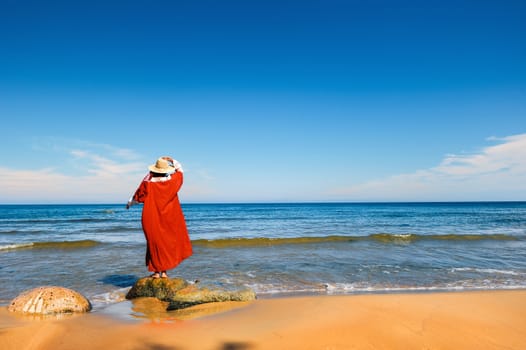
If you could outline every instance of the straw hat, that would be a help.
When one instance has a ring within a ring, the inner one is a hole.
[[[175,167],[170,164],[172,163],[163,158],[158,158],[155,164],[149,166],[148,168],[151,172],[163,174],[172,173],[177,169]]]

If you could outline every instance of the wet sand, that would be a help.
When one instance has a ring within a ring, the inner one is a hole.
[[[513,291],[497,291],[415,294],[393,294],[337,296],[314,296],[266,299],[245,303],[223,303],[203,305],[176,312],[165,313],[163,303],[149,299],[120,303],[100,312],[56,318],[34,319],[10,313],[4,307],[0,309],[0,349],[8,350],[31,349],[153,349],[162,350],[197,349],[228,349],[233,350],[256,349],[515,349],[526,349],[526,290]]]

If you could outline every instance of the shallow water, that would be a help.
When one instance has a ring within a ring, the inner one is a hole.
[[[265,204],[184,204],[183,208],[194,247],[194,255],[169,274],[192,281],[199,279],[202,283],[225,288],[252,287],[260,297],[284,293],[326,293],[341,294],[371,292],[494,289],[526,288],[526,202],[508,203],[351,203]],[[5,305],[22,291],[43,285],[59,285],[75,289],[87,296],[97,308],[120,301],[136,279],[147,274],[144,264],[145,241],[140,224],[141,206],[135,207],[128,211],[121,205],[1,205],[0,210],[0,275],[4,283],[0,287],[0,304]]]

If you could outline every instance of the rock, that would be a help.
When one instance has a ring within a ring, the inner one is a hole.
[[[188,284],[185,280],[178,278],[154,278],[146,277],[138,280],[126,295],[126,299],[132,299],[140,297],[154,297],[163,301],[170,301],[177,291],[188,286]]]
[[[194,284],[176,292],[173,298],[171,298],[170,303],[167,308],[168,311],[173,310],[177,310],[199,304],[214,302],[237,301],[248,301],[255,300],[256,296],[255,292],[249,289],[238,291],[212,290],[205,288],[198,288]]]
[[[45,287],[40,287],[24,292],[15,298],[8,307],[8,311],[43,315],[69,313],[80,313],[90,311],[92,307],[90,301],[78,292],[67,288],[55,286],[47,286]]]
[[[157,279],[146,277],[138,280],[130,290],[126,296],[127,299],[132,299],[140,297],[154,297],[160,300],[169,302],[167,310],[176,310],[204,303],[230,301],[248,301],[256,299],[256,293],[249,289],[237,291],[229,291],[218,289],[211,290],[205,287],[201,287],[197,284],[189,284],[184,280],[177,278],[172,279],[168,278],[157,278]]]

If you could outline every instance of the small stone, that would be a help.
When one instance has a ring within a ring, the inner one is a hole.
[[[31,314],[38,314],[43,315],[69,313],[79,313],[91,311],[92,306],[88,299],[79,293],[73,290],[67,288],[55,286],[45,286],[36,288],[22,293],[12,301],[8,308],[9,312],[19,312]]]

